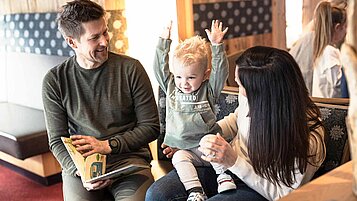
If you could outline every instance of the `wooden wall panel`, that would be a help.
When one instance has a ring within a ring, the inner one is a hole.
[[[70,0],[1,0],[0,7],[0,14],[24,13],[47,12],[54,12],[58,11],[61,7],[63,5]],[[92,1],[96,2],[101,5],[107,10],[121,10],[125,8],[125,0],[94,0]]]
[[[177,11],[177,16],[178,30],[178,34],[179,40],[183,40],[190,37],[194,35],[194,26],[192,0],[187,0],[181,1],[183,0],[178,0],[176,1]]]
[[[286,23],[285,4],[285,0],[272,0],[272,44],[270,44],[274,47],[287,50],[286,43]]]
[[[286,31],[285,4],[285,0],[271,0],[272,12],[272,21],[271,23],[272,29],[271,33],[260,34],[254,35],[231,38],[227,39],[225,42],[227,45],[227,53],[230,54],[255,45],[262,45],[271,46],[283,49],[286,49]],[[177,0],[178,31],[179,39],[183,40],[194,35],[195,34],[194,27],[193,5],[202,4],[212,3],[233,2],[248,2],[253,0],[200,0],[189,0],[185,1]]]
[[[8,13],[9,13],[10,9],[11,11],[10,0],[2,0],[2,2],[0,4],[0,15],[2,15]]]
[[[206,36],[202,29],[211,27],[209,21],[213,19],[219,19],[223,16],[224,26],[228,26],[230,31],[226,34],[225,45],[227,54],[232,55],[243,50],[256,45],[271,46],[282,49],[286,49],[286,28],[285,5],[285,0],[256,0],[198,0],[177,0],[178,33],[180,41],[192,36],[198,34],[204,37]],[[230,86],[236,86],[234,79],[234,65],[230,67],[230,75],[227,84]],[[213,3],[220,3],[214,6]],[[252,14],[248,14],[248,9]],[[210,18],[206,16],[210,14]],[[246,28],[250,25],[250,29]],[[259,20],[252,20],[254,18]],[[252,19],[248,19],[250,16]]]
[[[55,24],[56,14],[60,9],[68,0],[0,0],[5,2],[3,3],[0,8],[5,11],[0,13],[1,14],[6,16],[0,23],[1,28],[3,28],[2,32],[7,34],[0,34],[0,40],[4,40],[6,42],[0,44],[0,49],[5,50],[9,52],[14,51],[30,53],[65,56],[69,56],[75,53],[63,41],[63,39],[57,29]],[[110,44],[110,50],[117,53],[126,53],[128,46],[128,39],[125,34],[127,27],[125,15],[124,0],[92,0],[105,7],[108,13],[108,27],[111,29],[109,33],[111,37]]]
[[[215,3],[218,1],[216,0],[193,0],[191,1],[195,4],[210,3]],[[223,0],[219,0],[219,2],[231,2],[232,0]],[[234,0],[232,1],[252,1],[250,0]]]
[[[231,54],[235,52],[239,52],[240,51],[256,45],[270,46],[272,45],[271,40],[272,42],[272,34],[260,34],[258,35],[251,36],[232,38],[234,39],[227,39],[225,42],[226,46],[226,50],[227,54]]]
[[[20,13],[27,13],[30,12],[30,13],[35,12],[41,13],[44,12],[54,12],[58,11],[58,10],[61,5],[58,0],[56,1],[49,1],[31,0],[27,0],[27,4],[28,6],[27,10],[25,10],[21,11]],[[16,12],[15,13],[18,13],[20,12]]]
[[[303,30],[306,26],[313,18],[315,8],[320,1],[321,0],[303,0],[302,21]]]
[[[103,5],[106,10],[123,10],[125,7],[125,0],[104,0],[104,2],[97,2],[101,5]]]

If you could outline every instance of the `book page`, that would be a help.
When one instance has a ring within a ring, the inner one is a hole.
[[[88,181],[86,181],[92,183],[97,181],[109,179],[121,177],[144,169],[151,168],[148,166],[136,164],[131,164],[126,166],[125,166],[122,168],[117,169],[108,173],[102,175],[91,179]]]

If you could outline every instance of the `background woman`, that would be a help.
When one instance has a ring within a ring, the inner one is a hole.
[[[313,75],[312,96],[316,97],[331,98],[339,98],[342,96],[341,89],[342,67],[339,48],[345,37],[346,33],[346,10],[335,7],[332,7],[330,2],[321,2],[317,7],[315,11],[315,27],[313,49],[313,68],[314,70]]]

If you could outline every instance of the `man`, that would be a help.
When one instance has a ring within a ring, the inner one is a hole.
[[[69,58],[48,72],[43,81],[43,100],[50,148],[62,167],[63,191],[65,200],[103,200],[110,192],[116,200],[144,200],[146,191],[153,181],[153,177],[149,168],[119,179],[99,181],[94,183],[82,183],[75,166],[61,140],[61,136],[70,137],[79,152],[85,157],[94,153],[107,154],[107,172],[117,169],[129,164],[135,163],[149,166],[151,158],[148,143],[156,139],[159,133],[159,123],[157,109],[150,81],[143,67],[139,61],[127,56],[114,54],[108,51],[109,38],[107,25],[103,8],[97,4],[88,0],[75,0],[63,6],[63,10],[58,17],[58,26],[65,40],[74,51],[76,55]]]

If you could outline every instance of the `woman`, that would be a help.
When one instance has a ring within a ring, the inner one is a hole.
[[[346,11],[337,7],[332,7],[330,2],[320,2],[315,11],[315,25],[313,49],[313,68],[314,70],[313,75],[312,96],[327,98],[340,98],[342,95],[341,90],[342,66],[340,58],[340,52],[339,48],[345,37],[346,33]]]
[[[289,51],[290,54],[294,57],[298,64],[302,72],[305,83],[308,89],[310,94],[312,94],[313,76],[313,60],[314,62],[313,55],[313,48],[315,31],[315,18],[308,23],[306,27],[306,31],[302,35],[293,45]],[[336,7],[342,9],[342,10],[346,9],[347,5],[347,0],[327,0],[332,7]],[[346,85],[341,89],[347,89],[346,81],[342,81],[342,84]],[[343,94],[342,97],[348,97],[348,94]],[[319,6],[318,4],[316,8]],[[341,78],[344,79],[344,77]]]
[[[257,46],[248,49],[237,59],[235,77],[239,87],[239,105],[235,112],[226,117],[218,123],[222,129],[222,135],[210,135],[201,139],[200,150],[205,156],[201,157],[206,161],[218,163],[226,167],[236,180],[237,189],[217,194],[214,190],[214,171],[198,168],[198,175],[205,180],[201,182],[210,200],[277,200],[310,180],[325,158],[324,129],[319,118],[319,109],[310,99],[299,68],[292,56],[286,51],[268,47]],[[180,183],[176,172],[172,171],[154,183],[149,189],[146,196],[146,200],[187,200],[187,194]],[[224,139],[234,139],[229,143]]]

